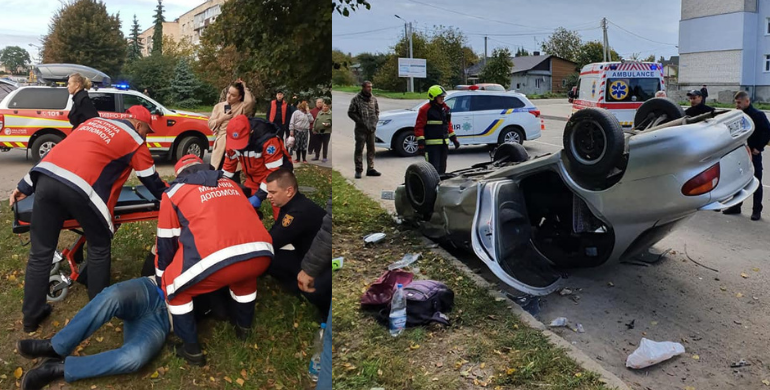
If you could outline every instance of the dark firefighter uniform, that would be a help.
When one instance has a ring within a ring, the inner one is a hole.
[[[197,333],[193,310],[193,297],[228,286],[234,304],[236,325],[245,329],[251,327],[257,291],[257,277],[267,269],[273,255],[271,238],[238,185],[198,159],[200,163],[184,168],[162,197],[160,208],[157,232],[156,276],[163,291],[166,295],[175,333],[186,345],[198,345]],[[177,165],[184,163],[185,157]]]
[[[445,104],[438,105],[435,100],[431,100],[420,108],[417,117],[415,127],[415,134],[417,138],[419,148],[423,151],[426,159],[429,163],[435,167],[439,174],[445,173],[448,153],[448,147],[450,140],[459,148],[459,142],[452,128],[450,108]]]
[[[300,291],[297,285],[297,277],[301,269],[301,263],[312,244],[316,235],[321,227],[326,211],[298,191],[291,200],[281,207],[276,222],[270,230],[275,251],[275,256],[268,269],[267,273],[279,280],[286,289],[295,293]],[[301,292],[311,303],[319,309],[322,317],[326,318],[330,304],[329,297],[319,293],[328,290],[332,286],[319,286],[320,280],[316,280],[316,292],[312,293]]]

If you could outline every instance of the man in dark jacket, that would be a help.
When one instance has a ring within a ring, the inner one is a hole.
[[[704,84],[700,90],[701,93],[703,98],[704,104],[707,100],[708,95],[709,96],[707,88],[708,87]]]
[[[379,116],[379,108],[377,100],[372,94],[372,83],[369,81],[363,81],[361,92],[352,99],[349,106],[348,115],[355,123],[354,131],[355,141],[354,161],[355,165],[355,178],[360,180],[363,170],[363,166],[362,155],[364,146],[366,146],[367,152],[367,176],[379,176],[382,174],[374,169],[375,144],[375,133]]]
[[[716,109],[705,104],[705,99],[703,96],[701,91],[697,90],[690,90],[687,94],[691,107],[685,110],[685,115],[692,117],[703,114],[708,112],[712,112]]]
[[[754,131],[748,139],[747,143],[751,151],[755,177],[760,181],[760,185],[754,193],[753,198],[753,206],[751,220],[756,221],[761,218],[763,189],[761,181],[762,179],[762,152],[770,140],[770,123],[765,113],[752,106],[748,94],[744,91],[739,91],[734,98],[736,108],[741,110],[751,118],[754,123]],[[742,203],[738,204],[723,211],[724,214],[740,214]]]
[[[301,291],[298,287],[298,276],[302,270],[302,261],[313,244],[314,238],[321,227],[325,214],[325,210],[299,192],[296,178],[292,172],[285,169],[280,169],[267,176],[267,197],[274,207],[280,208],[280,213],[270,231],[275,252],[275,256],[268,269],[267,273],[279,281],[290,292],[297,293]],[[309,301],[318,308],[323,319],[327,316],[330,304],[330,296],[321,294],[331,291],[331,278],[329,274],[328,278],[329,286],[323,286],[321,278],[314,281],[316,292],[301,292]]]

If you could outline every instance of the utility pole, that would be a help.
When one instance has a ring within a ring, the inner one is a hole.
[[[603,39],[603,62],[607,62],[608,61],[609,53],[609,48],[607,30],[607,22],[606,17],[602,19]]]
[[[487,42],[488,38],[486,35],[484,38],[484,61],[486,67],[487,55]]]
[[[414,54],[412,51],[412,37],[414,37],[414,30],[412,27],[412,22],[409,22],[409,58],[414,58]],[[414,92],[414,77],[409,77],[409,92]]]

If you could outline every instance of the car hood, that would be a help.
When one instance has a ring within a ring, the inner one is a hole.
[[[180,110],[174,110],[176,115],[188,118],[207,120],[208,120],[208,116],[198,113]]]
[[[404,109],[400,109],[398,110],[390,110],[383,112],[381,112],[379,116],[379,120],[391,119],[395,119],[412,116],[416,116],[417,112],[412,110]]]

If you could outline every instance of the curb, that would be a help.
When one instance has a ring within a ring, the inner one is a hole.
[[[444,258],[450,260],[452,264],[478,285],[486,289],[491,297],[496,298],[500,297],[511,303],[511,311],[521,319],[526,325],[538,330],[554,344],[558,347],[565,349],[568,356],[575,360],[578,364],[588,370],[598,373],[601,377],[600,381],[619,390],[631,390],[630,387],[614,374],[604,368],[598,363],[576,347],[547,328],[547,326],[538,320],[504,295],[494,285],[475,273],[464,263],[439,246],[429,251],[439,255]],[[426,245],[431,245],[436,243],[423,236],[421,238]]]

